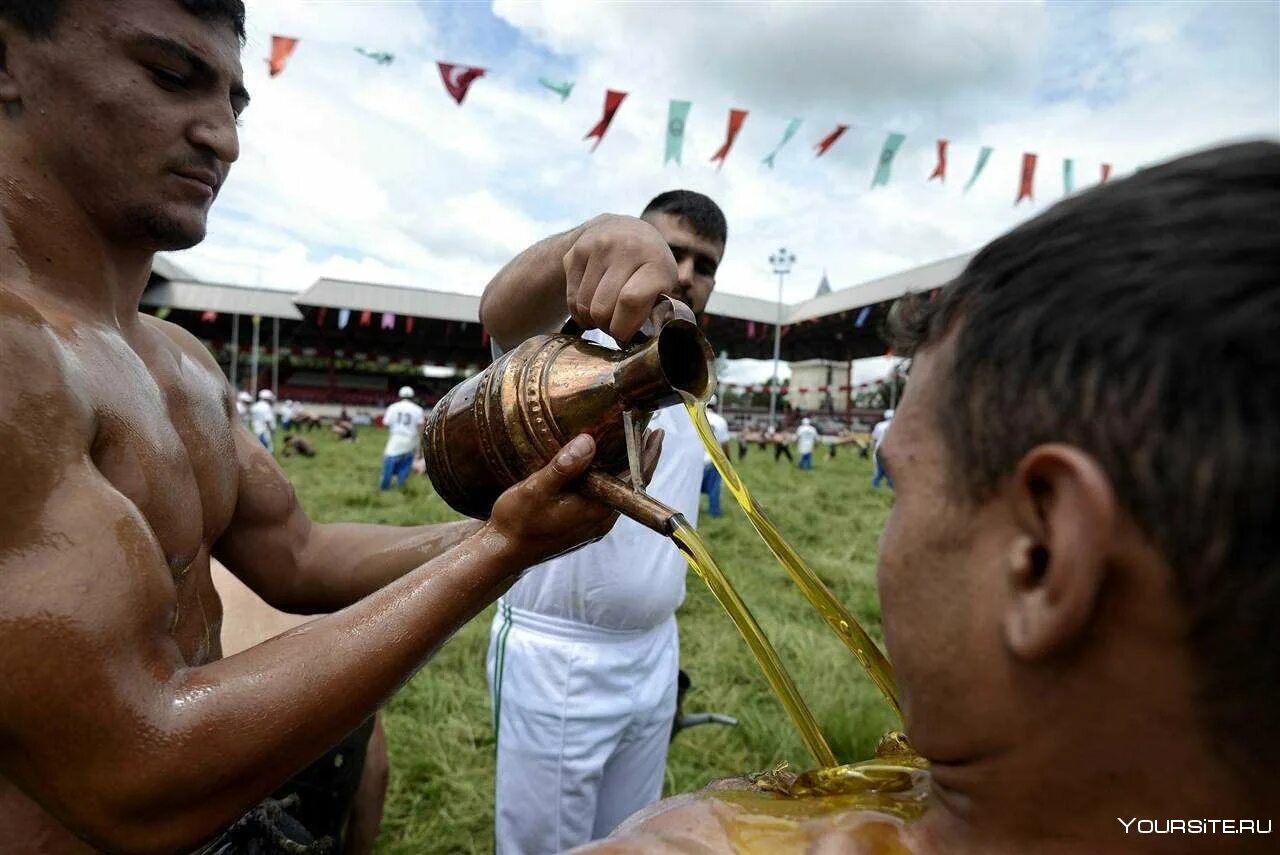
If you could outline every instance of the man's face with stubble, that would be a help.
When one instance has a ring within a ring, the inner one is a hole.
[[[699,316],[703,313],[715,284],[715,277],[725,249],[722,242],[705,237],[692,229],[688,221],[682,216],[662,212],[645,215],[644,220],[656,228],[670,247],[677,264],[677,279],[671,296],[685,303]]]
[[[4,132],[25,135],[28,150],[40,161],[41,169],[63,187],[98,229],[110,240],[154,251],[187,248],[204,238],[208,211],[239,152],[237,118],[249,101],[242,82],[239,39],[231,22],[198,18],[176,0],[66,0],[50,38],[32,37],[6,22],[0,24],[4,45],[4,70],[18,99],[5,105]]]

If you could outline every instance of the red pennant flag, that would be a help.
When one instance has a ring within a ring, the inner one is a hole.
[[[359,320],[360,326],[365,327],[371,326],[372,313],[370,310],[366,310],[361,313]]]
[[[441,62],[437,62],[438,67],[445,87],[449,94],[460,106],[472,83],[477,79],[485,74],[486,69]]]
[[[935,167],[928,180],[932,180],[936,178],[944,182],[946,173],[948,139],[937,139],[937,151],[938,159]]]
[[[216,321],[217,317],[217,312],[213,311],[204,311],[201,315],[201,322],[210,323]]]
[[[405,329],[406,333],[412,333],[413,331],[415,319],[413,316],[406,316],[405,321]]]
[[[718,161],[718,168],[722,167],[725,160],[748,114],[746,110],[731,109],[728,121],[727,136],[725,142],[711,159],[712,163]]]
[[[845,124],[837,124],[836,128],[819,142],[815,145],[816,153],[815,157],[821,157],[845,132],[849,126]]]
[[[482,346],[488,346],[489,344],[490,336],[486,329],[482,329]]]
[[[1106,182],[1110,177],[1112,169],[1112,165],[1108,163],[1101,163],[1101,182]]]
[[[323,327],[327,316],[328,307],[320,307],[316,317],[316,323],[317,327]]]
[[[1021,202],[1024,198],[1034,200],[1033,193],[1033,181],[1037,158],[1037,154],[1024,153],[1023,158],[1020,185],[1018,195],[1015,201],[1015,205]]]
[[[603,115],[597,124],[587,134],[583,139],[590,139],[594,137],[596,141],[591,150],[595,150],[603,139],[618,109],[628,93],[614,90],[606,90]]]
[[[297,38],[273,35],[272,39],[271,58],[266,60],[269,70],[269,76],[273,78],[283,72],[285,66],[295,49],[298,42]]]

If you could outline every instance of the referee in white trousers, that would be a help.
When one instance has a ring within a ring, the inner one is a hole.
[[[607,835],[626,817],[661,797],[667,749],[675,712],[679,652],[674,613],[683,601],[686,564],[668,540],[623,516],[604,539],[531,569],[499,601],[486,662],[497,733],[495,845],[499,855],[541,855],[559,852]],[[610,347],[630,340],[665,293],[703,313],[728,239],[724,215],[708,196],[681,190],[661,194],[648,204],[640,219],[606,215],[538,243],[509,263],[486,288],[480,313],[497,355],[534,335],[558,331],[569,315],[587,332],[584,337]],[[655,414],[650,427],[664,430],[663,448],[648,491],[696,525],[703,465],[701,442],[682,407],[670,407]]]

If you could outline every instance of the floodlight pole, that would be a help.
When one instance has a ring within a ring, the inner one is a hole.
[[[796,259],[795,255],[781,247],[776,253],[770,255],[769,259],[774,273],[778,276],[777,320],[775,326],[773,364],[773,375],[771,385],[769,425],[776,429],[777,396],[779,383],[780,341],[783,307],[783,288],[785,276],[789,274]]]

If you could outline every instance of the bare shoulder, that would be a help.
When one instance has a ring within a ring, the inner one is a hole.
[[[144,326],[163,336],[180,351],[220,377],[222,376],[221,368],[204,344],[191,333],[178,325],[143,313],[141,319]]]
[[[65,345],[67,335],[74,331],[74,320],[60,311],[0,285],[0,428],[5,431],[7,451],[23,454],[30,442],[45,446],[63,439],[88,438],[92,421],[92,408],[82,390],[83,379],[77,370],[78,362]],[[49,418],[56,418],[56,424],[49,424]]]

